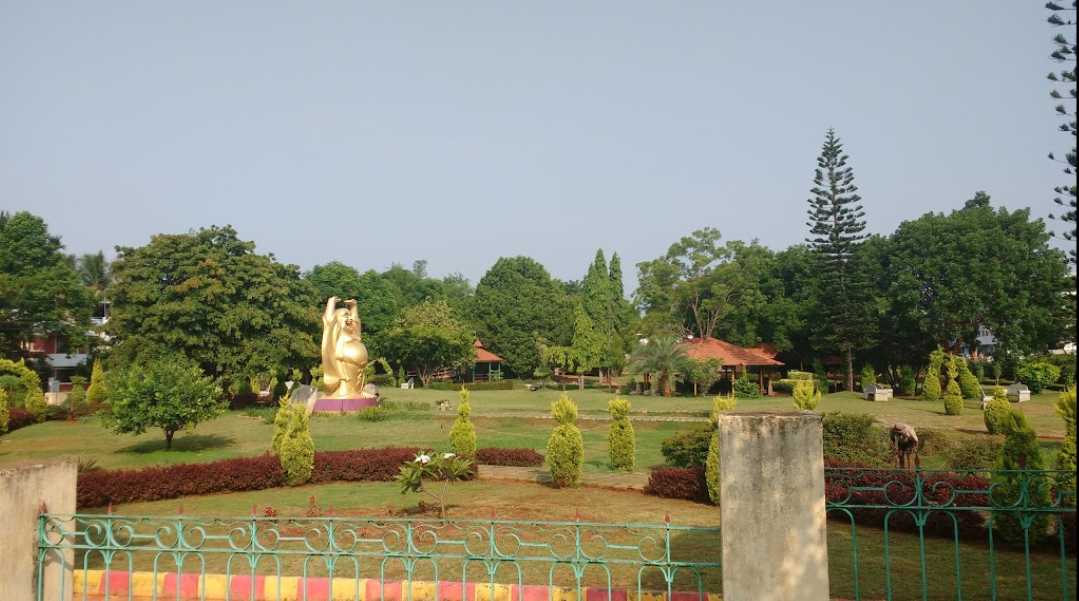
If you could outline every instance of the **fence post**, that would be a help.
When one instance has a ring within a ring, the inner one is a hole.
[[[718,421],[720,452],[720,486],[723,601],[828,601],[829,589],[821,415],[806,412],[778,414],[722,414]]]
[[[0,586],[4,601],[36,601],[38,587],[37,552],[39,511],[43,506],[49,513],[70,515],[75,513],[77,465],[73,460],[51,463],[36,463],[0,467],[0,567]],[[73,560],[72,549],[47,556],[43,572],[42,601],[70,601],[72,593],[72,574],[70,567]]]

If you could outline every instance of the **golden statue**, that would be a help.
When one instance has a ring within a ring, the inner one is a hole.
[[[337,308],[338,297],[334,296],[328,299],[323,316],[323,332],[321,349],[322,361],[324,398],[345,399],[361,398],[367,396],[363,392],[366,366],[368,362],[368,354],[365,346],[362,342],[361,325],[357,310],[357,302],[353,299],[344,301],[345,308]]]

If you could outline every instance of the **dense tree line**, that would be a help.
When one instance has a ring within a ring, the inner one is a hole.
[[[979,192],[959,209],[904,221],[891,235],[862,237],[860,202],[836,202],[854,196],[837,138],[828,137],[810,205],[809,241],[777,252],[754,241],[722,241],[719,230],[704,227],[674,242],[663,256],[637,264],[639,284],[630,302],[624,290],[620,256],[599,250],[578,281],[560,281],[529,257],[500,257],[473,288],[462,276],[430,277],[423,261],[378,271],[333,261],[305,272],[262,253],[230,227],[212,227],[183,234],[160,234],[141,247],[121,248],[111,266],[100,254],[69,257],[41,219],[26,212],[0,216],[0,342],[7,357],[25,356],[24,342],[44,332],[58,332],[84,344],[95,297],[112,302],[107,363],[111,368],[169,352],[185,356],[225,387],[261,375],[307,377],[318,362],[318,308],[328,296],[357,299],[369,356],[386,358],[391,367],[429,376],[439,366],[468,366],[475,337],[506,360],[509,372],[526,378],[558,368],[568,372],[621,372],[639,337],[715,336],[742,345],[773,344],[790,367],[804,367],[826,358],[891,367],[895,378],[901,365],[921,370],[932,349],[974,347],[980,326],[989,328],[997,338],[999,354],[1010,357],[1042,352],[1075,337],[1073,282],[1065,253],[1050,247],[1051,233],[1028,211],[993,207],[989,195]],[[855,223],[843,233],[827,230],[838,222],[834,213],[846,210]]]

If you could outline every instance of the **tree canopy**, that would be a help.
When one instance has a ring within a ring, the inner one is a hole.
[[[470,314],[480,338],[489,349],[503,357],[513,372],[529,378],[541,363],[537,344],[541,337],[552,345],[567,345],[572,338],[574,306],[560,284],[552,278],[542,265],[528,257],[502,257],[490,268],[477,285]]]
[[[974,346],[980,325],[990,329],[1003,349],[1023,353],[1043,351],[1056,344],[1064,329],[1062,322],[1069,310],[1067,291],[1070,285],[1064,253],[1049,247],[1050,235],[1040,219],[1031,220],[1029,208],[1013,211],[991,208],[988,195],[980,191],[964,208],[947,214],[933,213],[902,223],[891,237],[880,240],[874,254],[881,267],[881,294],[889,303],[882,329],[905,333],[892,343],[892,353],[916,352],[925,355],[938,345],[953,349],[962,344]]]
[[[425,386],[430,383],[432,377],[437,370],[444,368],[463,370],[470,368],[474,357],[474,332],[457,318],[445,300],[427,300],[404,310],[394,324],[388,331],[385,340],[387,355],[390,359],[416,371]]]
[[[853,169],[847,163],[849,159],[835,131],[829,128],[815,170],[807,214],[810,232],[806,242],[816,255],[818,275],[817,282],[821,302],[817,303],[815,316],[822,326],[817,332],[821,346],[828,350],[844,352],[847,360],[847,390],[853,390],[853,355],[855,351],[867,348],[873,343],[875,317],[869,297],[864,265],[858,255],[866,226],[865,214],[854,178]]]
[[[50,234],[44,220],[28,212],[7,213],[0,211],[0,353],[9,357],[20,357],[23,353],[23,344],[33,339],[35,335],[58,334],[70,344],[75,345],[84,340],[94,305],[93,293],[83,283],[68,259],[61,251],[63,247],[59,238]]]
[[[173,351],[194,360],[207,374],[230,382],[263,373],[286,374],[295,367],[305,371],[318,361],[318,296],[312,285],[301,278],[297,266],[281,264],[271,255],[256,254],[254,243],[240,240],[232,227],[212,227],[185,234],[155,235],[145,247],[118,247],[118,257],[113,264],[112,317],[106,329],[116,338],[114,357],[122,363],[130,363],[139,357]]]

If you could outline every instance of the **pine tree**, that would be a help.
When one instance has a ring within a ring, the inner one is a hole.
[[[859,266],[857,252],[866,236],[865,214],[851,168],[841,142],[833,130],[829,129],[817,163],[808,211],[810,234],[805,240],[817,254],[822,300],[818,305],[823,344],[844,353],[847,359],[847,390],[854,390],[853,359],[854,351],[868,346],[872,342],[874,321],[863,271]]]
[[[1052,152],[1049,156],[1050,160],[1064,164],[1063,172],[1068,176],[1067,183],[1054,188],[1056,195],[1054,202],[1064,209],[1061,214],[1053,217],[1064,222],[1064,226],[1071,229],[1063,234],[1064,239],[1072,242],[1076,241],[1076,193],[1077,154],[1075,140],[1077,135],[1076,99],[1076,44],[1063,33],[1057,33],[1053,40],[1056,49],[1049,56],[1057,63],[1072,64],[1058,72],[1051,72],[1048,77],[1053,87],[1050,92],[1051,97],[1060,102],[1054,110],[1066,121],[1059,126],[1059,130],[1072,135],[1072,149],[1067,153],[1064,161],[1059,161]],[[1051,12],[1048,21],[1054,28],[1064,27],[1074,33],[1075,22],[1069,17],[1063,17],[1062,14],[1075,12],[1077,3],[1073,1],[1071,9],[1051,1],[1045,5]],[[1073,246],[1069,251],[1072,263],[1076,263],[1076,250]],[[1072,102],[1070,109],[1063,102]]]

